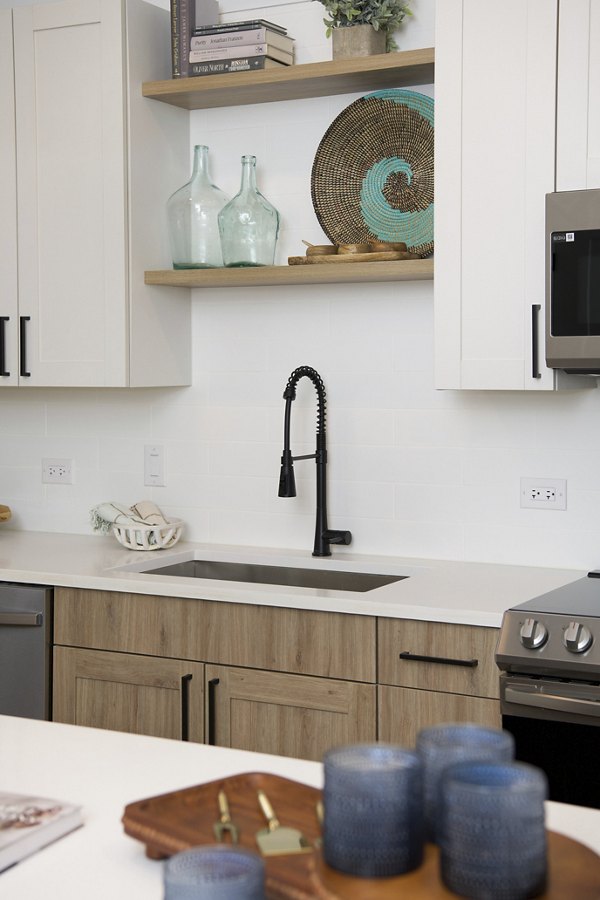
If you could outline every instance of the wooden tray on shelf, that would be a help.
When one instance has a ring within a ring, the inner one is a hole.
[[[288,265],[327,264],[336,264],[403,260],[420,258],[417,254],[407,251],[373,251],[365,253],[341,253],[325,255],[301,256],[294,256],[288,257]]]
[[[267,794],[282,825],[298,828],[313,843],[321,836],[315,806],[321,795],[319,790],[279,776],[263,773],[246,773],[131,803],[125,809],[122,821],[127,834],[145,844],[147,856],[154,859],[161,859],[194,846],[214,843],[213,824],[218,819],[217,794],[222,788],[226,791],[232,818],[239,828],[239,845],[258,852],[254,834],[266,825],[257,801],[257,791],[262,788]],[[395,878],[377,879],[354,878],[332,870],[324,862],[318,849],[308,853],[266,858],[267,885],[266,892],[268,900],[387,900],[393,898],[412,900],[445,900],[457,896],[444,887],[439,878],[439,855],[436,847],[427,844],[424,863],[418,870]],[[549,831],[549,888],[540,900],[563,900],[566,896],[584,900],[597,900],[600,896],[600,857],[583,844]]]

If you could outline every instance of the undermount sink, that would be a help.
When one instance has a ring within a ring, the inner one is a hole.
[[[148,574],[262,584],[269,584],[307,588],[360,592],[366,592],[399,581],[409,576],[399,575],[386,575],[335,570],[309,569],[246,563],[239,563],[193,559],[144,570],[144,574]]]

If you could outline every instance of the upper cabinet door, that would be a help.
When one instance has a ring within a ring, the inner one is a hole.
[[[556,74],[557,0],[508,0],[500,7],[492,0],[438,0],[436,16],[435,312],[436,324],[436,388],[499,389],[554,389],[555,375],[544,364],[544,196],[554,189]]]
[[[121,5],[110,0],[69,1],[14,9],[14,35],[17,158],[19,309],[25,343],[21,348],[25,369],[32,374],[21,379],[21,384],[81,386],[123,385],[127,383],[127,327],[126,276],[127,244],[125,192],[125,109],[123,89],[123,45]]]
[[[556,182],[558,191],[577,190],[600,187],[600,0],[570,0],[561,7],[565,11],[559,18],[557,121],[557,161]]]
[[[15,137],[14,120],[14,89],[12,27],[12,10],[0,8],[0,124],[0,225],[0,386],[18,384],[18,368],[17,241]]]

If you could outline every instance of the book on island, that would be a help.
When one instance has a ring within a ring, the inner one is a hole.
[[[224,33],[233,31],[250,30],[264,27],[277,32],[283,35],[287,35],[287,29],[281,26],[263,19],[257,19],[253,20],[247,20],[239,22],[210,24],[198,23],[194,30],[194,34],[208,34],[216,32]]]
[[[292,53],[295,39],[263,27],[255,29],[223,32],[218,31],[211,33],[193,34],[190,43],[190,50],[198,50],[237,46],[245,46],[262,43],[266,43],[278,49]]]
[[[57,800],[28,795],[0,792],[0,872],[4,870],[84,824],[81,807]]]
[[[285,67],[285,64],[274,60],[267,56],[253,56],[243,58],[218,60],[201,63],[190,63],[190,75],[198,76],[257,70],[278,67]]]
[[[290,66],[293,62],[293,54],[272,47],[268,44],[261,43],[242,47],[224,47],[209,49],[191,50],[189,56],[189,63],[195,63],[208,62],[217,60],[219,61],[227,59],[237,59],[241,57],[266,56]]]

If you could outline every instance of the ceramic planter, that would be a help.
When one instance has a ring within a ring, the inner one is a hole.
[[[382,30],[377,31],[369,24],[361,24],[342,27],[333,28],[332,35],[333,58],[336,59],[381,54],[386,52],[386,32]]]

